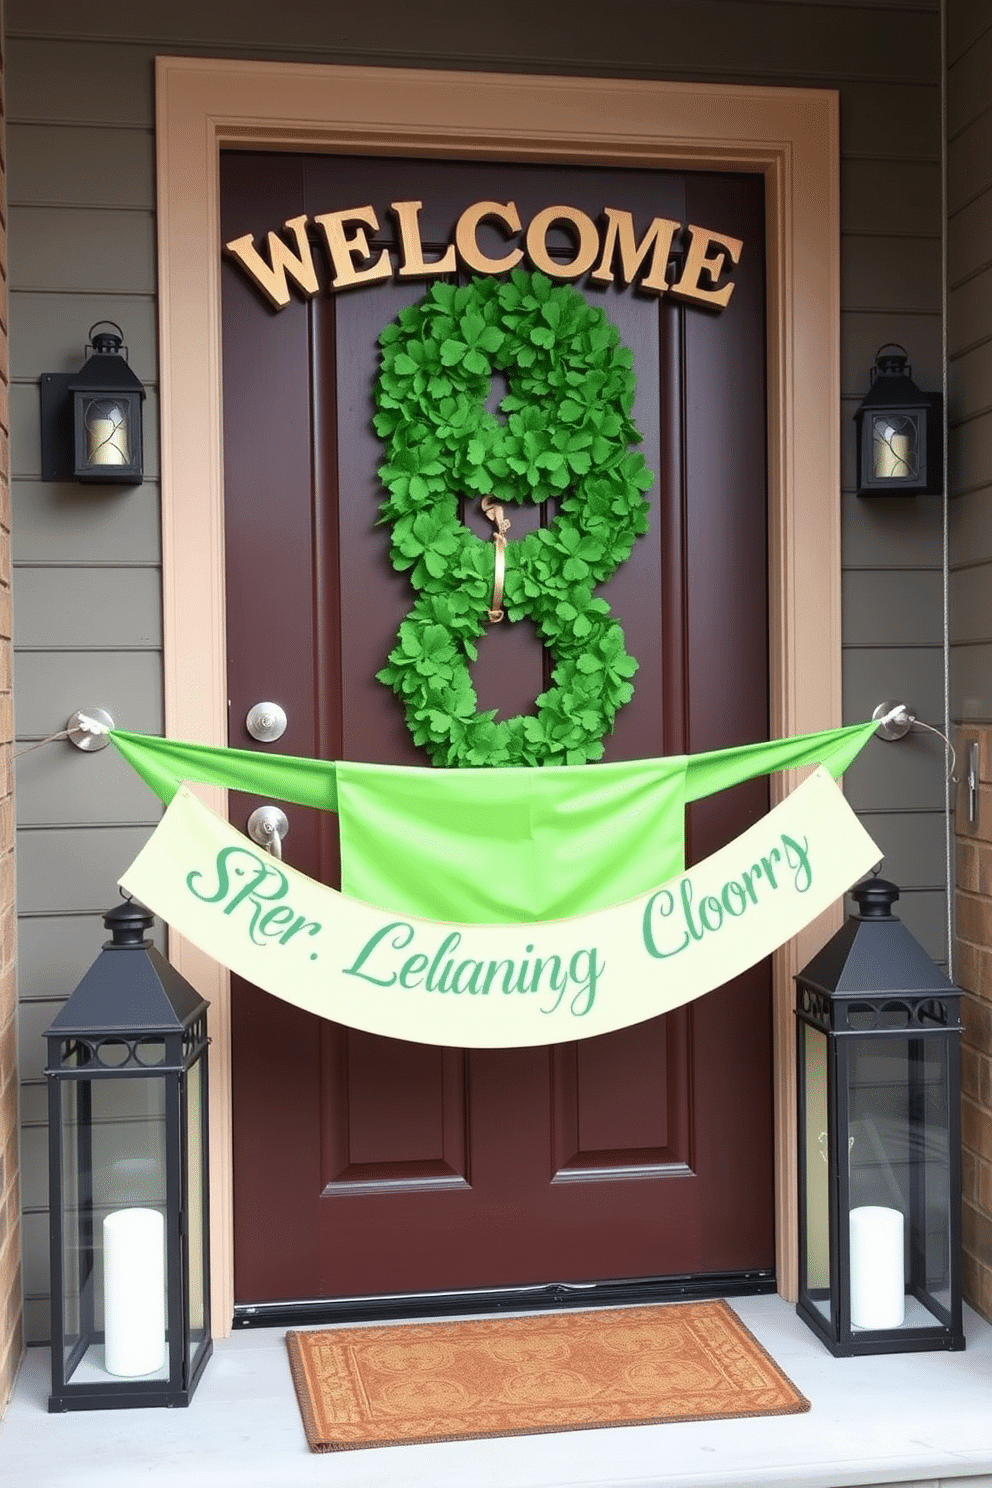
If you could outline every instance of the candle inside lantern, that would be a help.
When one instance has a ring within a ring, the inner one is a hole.
[[[904,478],[912,474],[910,463],[911,442],[908,433],[897,433],[887,420],[876,420],[874,429],[873,452],[874,476],[881,479]]]
[[[87,459],[89,465],[127,465],[130,458],[127,421],[125,411],[117,401],[104,399],[90,403],[86,409]]]
[[[103,1222],[104,1276],[105,1363],[108,1373],[122,1377],[138,1377],[159,1371],[165,1362],[165,1229],[163,1216],[154,1209],[128,1207],[107,1215]]]
[[[879,1330],[895,1328],[903,1324],[905,1317],[904,1220],[900,1210],[879,1206],[863,1206],[850,1211],[850,1299],[852,1328]]]

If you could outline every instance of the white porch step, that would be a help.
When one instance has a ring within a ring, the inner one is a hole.
[[[47,1414],[48,1350],[30,1349],[7,1415],[0,1429],[0,1484],[13,1488],[165,1488],[430,1488],[853,1488],[900,1484],[907,1488],[942,1488],[956,1483],[992,1488],[992,1327],[966,1312],[966,1351],[834,1360],[785,1303],[774,1296],[733,1300],[733,1307],[813,1406],[804,1415],[643,1427],[316,1455],[307,1449],[289,1375],[281,1331],[245,1331],[219,1343],[189,1409]]]

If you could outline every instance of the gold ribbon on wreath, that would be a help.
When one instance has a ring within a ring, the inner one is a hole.
[[[510,520],[504,517],[503,507],[490,496],[484,496],[481,501],[481,509],[494,524],[495,530],[493,535],[495,546],[494,573],[494,584],[492,604],[488,612],[489,622],[497,623],[503,620],[504,612],[502,605],[505,577],[505,561],[506,535],[511,525]]]

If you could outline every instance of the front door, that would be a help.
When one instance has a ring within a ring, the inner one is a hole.
[[[380,1038],[321,1021],[241,982],[233,990],[236,1301],[246,1303],[770,1271],[774,1268],[770,976],[765,966],[669,1016],[599,1039],[535,1050],[454,1051]],[[457,162],[231,153],[222,158],[222,241],[264,233],[288,220],[373,203],[381,229],[367,232],[371,254],[395,247],[389,202],[419,200],[425,256],[440,257],[465,206],[481,200],[516,203],[524,223],[550,203],[569,202],[595,220],[608,202],[632,210],[641,232],[655,216],[704,225],[744,241],[731,304],[721,313],[582,278],[576,288],[603,309],[633,352],[638,385],[634,414],[651,471],[649,530],[603,591],[639,664],[634,693],[605,744],[607,761],[712,749],[767,738],[767,687],[763,186],[760,178]],[[379,331],[428,286],[389,278],[335,294],[297,295],[276,311],[230,260],[224,266],[224,359],[228,673],[231,745],[311,756],[425,766],[393,694],[376,679],[414,594],[389,562],[388,531],[376,525],[383,451],[371,424]],[[472,673],[481,708],[525,714],[548,682],[548,661],[532,629],[522,621],[488,630]],[[686,832],[689,861],[711,853],[767,810],[767,787],[760,781],[691,808]],[[338,881],[336,818],[290,806],[285,858],[316,879]],[[290,726],[276,745],[255,744],[244,728],[249,708],[263,699],[281,703]],[[509,510],[514,538],[555,515],[544,507]],[[241,827],[257,801],[232,796],[232,820]],[[472,500],[462,518],[482,535],[492,530]]]

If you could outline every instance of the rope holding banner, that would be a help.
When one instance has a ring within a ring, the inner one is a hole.
[[[956,785],[961,783],[957,775],[957,757],[955,748],[950,738],[941,730],[919,719],[913,709],[903,702],[887,701],[878,705],[873,712],[872,719],[877,722],[876,736],[887,743],[902,739],[914,728],[927,731],[943,741],[948,760],[947,777],[948,784]]]
[[[492,496],[484,496],[481,501],[482,512],[494,523],[495,529],[493,536],[495,545],[494,572],[494,586],[491,608],[487,611],[489,622],[496,623],[503,621],[505,612],[502,607],[506,562],[506,536],[511,525],[510,520],[504,517],[503,507],[495,501]]]

